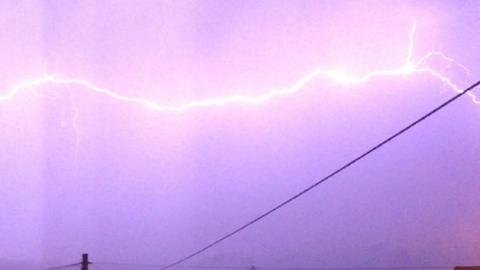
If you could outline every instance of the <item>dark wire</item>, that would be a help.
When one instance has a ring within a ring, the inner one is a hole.
[[[81,265],[81,263],[72,263],[74,264],[69,264],[57,266],[50,267],[48,268],[44,268],[40,270],[54,270],[67,268],[75,266]]]
[[[103,262],[99,261],[101,262],[93,262],[93,264],[97,265],[101,265],[122,266],[133,266],[148,267],[161,268],[167,266],[164,264],[156,264],[136,263],[132,263],[110,262]],[[247,270],[252,266],[224,266],[226,265],[220,266],[211,266],[205,265],[201,266],[195,265],[191,265],[193,266],[177,266],[174,268],[181,269],[243,269]],[[257,269],[268,269],[266,268],[254,267]]]
[[[205,265],[201,266],[195,265],[188,266],[176,266],[173,268],[182,269],[223,269],[248,270],[252,269],[265,270],[405,270],[414,269],[418,270],[425,269],[431,270],[448,269],[453,269],[453,266],[394,266],[352,267],[347,266],[345,267],[337,267],[339,266],[327,267],[324,266],[320,267],[297,267],[293,266],[287,267],[276,267],[248,266],[233,266],[223,265],[211,266]],[[129,266],[158,268],[165,267],[165,265],[155,264],[128,263],[106,262],[93,262],[92,265],[100,265],[123,266],[127,267]]]
[[[380,148],[397,137],[418,124],[427,118],[434,114],[476,87],[480,84],[480,80],[435,108],[418,119],[368,150],[328,175],[314,183],[298,193],[252,220],[241,226],[233,231],[214,241],[202,248],[194,252],[163,267],[162,270],[166,270],[186,261],[204,252],[214,246],[242,231],[248,227],[259,221],[281,208],[308,192],[354,164],[376,150]]]

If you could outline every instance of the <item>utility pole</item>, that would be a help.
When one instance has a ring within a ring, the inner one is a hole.
[[[81,266],[82,264],[81,270],[88,270],[88,267],[90,263],[88,260],[88,255],[89,254],[86,253],[82,254],[82,261]]]

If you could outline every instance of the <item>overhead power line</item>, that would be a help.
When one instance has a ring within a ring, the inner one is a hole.
[[[261,270],[432,270],[453,269],[453,266],[441,266],[437,265],[433,266],[432,265],[428,266],[374,266],[370,267],[360,266],[335,266],[329,267],[325,266],[315,267],[290,266],[286,267],[258,266],[219,265],[178,265],[173,268],[180,269],[219,269],[248,270],[252,269]],[[112,262],[93,262],[92,265],[105,265],[123,267],[134,267],[157,268],[165,267],[167,265],[155,264],[129,263]]]
[[[280,209],[318,186],[330,179],[359,161],[407,131],[434,114],[461,97],[473,89],[480,85],[480,80],[472,85],[433,109],[413,122],[379,143],[350,161],[336,170],[307,187],[291,197],[255,218],[229,233],[194,252],[171,263],[161,268],[163,270],[169,269],[182,263],[202,253],[216,245],[244,230],[254,224]]]
[[[63,265],[57,266],[53,266],[48,268],[44,268],[40,270],[55,270],[69,268],[74,266],[78,266],[82,264],[80,263],[74,263],[70,264]]]

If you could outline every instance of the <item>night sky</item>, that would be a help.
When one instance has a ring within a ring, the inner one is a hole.
[[[462,89],[480,79],[480,1],[233,1],[21,0],[0,2],[0,269],[32,269],[78,262],[82,253],[88,252],[93,262],[167,264],[200,248],[231,231],[303,189],[456,94],[452,86]],[[363,267],[446,266],[480,264],[480,88],[474,93],[478,98],[466,95],[418,126],[339,175],[241,233],[185,263],[185,265],[299,267]],[[92,269],[147,269],[95,264]],[[301,83],[314,70],[331,71],[331,75],[320,74]],[[40,83],[24,84],[44,78],[57,78]],[[392,74],[368,75],[378,71],[396,71]]]

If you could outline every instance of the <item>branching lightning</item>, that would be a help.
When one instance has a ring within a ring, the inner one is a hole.
[[[413,61],[414,41],[417,25],[416,21],[413,21],[412,27],[410,32],[406,58],[403,65],[394,69],[380,69],[371,71],[361,76],[354,76],[337,70],[317,68],[307,73],[293,84],[288,87],[281,89],[268,91],[259,95],[236,95],[197,100],[193,100],[188,102],[177,104],[165,104],[144,98],[123,95],[113,90],[97,86],[88,81],[76,78],[64,78],[54,75],[49,75],[32,80],[19,83],[3,96],[0,95],[0,102],[4,102],[12,99],[16,97],[18,93],[44,85],[50,84],[61,85],[74,85],[79,86],[86,90],[96,93],[101,94],[119,101],[140,105],[156,111],[174,111],[181,112],[196,108],[218,106],[222,106],[236,103],[239,104],[259,104],[278,97],[293,94],[299,92],[316,79],[321,77],[329,79],[338,84],[360,84],[368,82],[377,77],[392,77],[405,76],[424,73],[432,76],[440,81],[454,91],[458,92],[462,91],[451,79],[435,69],[424,65],[432,58],[437,57],[450,65],[454,64],[459,67],[468,75],[470,75],[470,70],[464,66],[455,62],[454,60],[443,53],[438,51],[433,51],[423,56],[417,62]],[[472,93],[468,93],[475,104],[480,104],[480,100]]]

